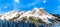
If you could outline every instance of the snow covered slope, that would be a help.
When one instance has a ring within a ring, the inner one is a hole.
[[[37,8],[35,7],[34,9],[26,12],[27,11],[16,11],[16,10],[8,12],[2,15],[0,15],[0,20],[7,20],[18,21],[22,21],[27,22],[28,21],[36,24],[37,25],[43,22],[47,23],[48,24],[53,22],[51,22],[47,19],[51,19],[54,20],[59,18],[55,17],[52,15],[48,13],[43,9],[45,8],[40,7],[42,8]]]

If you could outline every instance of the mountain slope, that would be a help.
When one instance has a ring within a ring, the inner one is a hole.
[[[53,23],[47,19],[50,19],[55,21],[57,20],[54,20],[59,18],[55,17],[52,15],[48,13],[43,9],[45,8],[40,7],[42,8],[36,8],[36,7],[31,11],[26,11],[28,12],[24,11],[14,11],[16,10],[8,12],[4,14],[1,16],[0,15],[0,20],[8,20],[6,21],[10,20],[18,22],[19,21],[24,21],[25,23],[29,21],[29,22],[34,23],[35,23],[37,27],[40,23],[44,23],[48,24]]]

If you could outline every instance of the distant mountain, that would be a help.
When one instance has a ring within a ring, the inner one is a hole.
[[[33,10],[25,11],[20,11],[14,10],[6,13],[2,15],[0,15],[0,20],[5,20],[9,21],[9,20],[18,22],[19,21],[24,21],[25,23],[29,21],[29,22],[34,23],[35,23],[36,26],[40,24],[40,23],[44,23],[49,24],[56,21],[56,19],[59,20],[59,18],[54,15],[48,13],[43,9],[45,8],[40,7],[42,8],[36,8],[36,6]],[[55,20],[53,21],[52,22],[47,19]]]

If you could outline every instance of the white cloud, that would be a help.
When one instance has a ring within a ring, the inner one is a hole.
[[[43,3],[46,3],[46,0],[44,0]]]
[[[14,3],[19,3],[19,0],[13,0],[16,2]]]
[[[41,0],[34,0],[33,2],[26,5],[21,4],[19,1],[20,0],[14,0],[16,1],[14,2],[19,4],[14,4],[14,6],[17,5],[19,9],[20,8],[27,8],[33,6],[34,6],[41,3]],[[45,1],[44,0],[44,2],[45,2]],[[16,6],[16,8],[17,8],[17,7]]]

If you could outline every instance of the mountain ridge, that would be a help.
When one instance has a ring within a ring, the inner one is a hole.
[[[45,24],[53,23],[48,20],[49,19],[54,20],[58,19],[58,18],[48,13],[43,9],[45,8],[40,7],[42,8],[36,8],[36,7],[31,11],[26,11],[28,12],[24,11],[14,11],[16,10],[8,12],[2,15],[1,14],[0,20],[8,20],[6,21],[10,20],[18,22],[18,21],[22,21],[27,22],[28,21],[33,23],[33,22],[37,25],[38,25],[42,22],[47,23]]]

